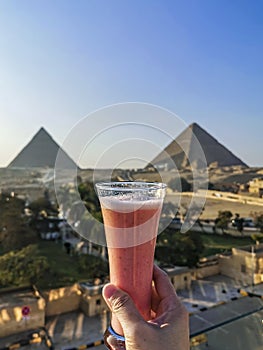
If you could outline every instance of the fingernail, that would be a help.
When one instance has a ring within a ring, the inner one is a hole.
[[[115,293],[116,293],[117,289],[113,284],[106,284],[103,289],[103,294],[106,299],[110,300]]]

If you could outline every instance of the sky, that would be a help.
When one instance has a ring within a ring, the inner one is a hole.
[[[169,130],[170,136],[175,137],[187,125],[196,122],[250,166],[263,166],[262,152],[263,146],[262,132],[263,128],[262,106],[263,96],[263,2],[259,0],[164,0],[23,0],[0,0],[0,167],[6,166],[42,126],[72,155],[65,141],[77,125],[81,128],[81,121],[89,116],[89,124],[96,128],[98,121],[94,112],[110,105],[128,102],[136,102],[159,106],[177,115],[182,122],[180,128],[174,124],[171,117],[163,116],[162,132]],[[145,135],[158,148],[167,145],[168,139],[151,131],[149,118],[141,114],[140,121],[148,124],[141,129],[124,127],[118,151],[125,158],[132,144],[123,142],[125,138]],[[106,133],[105,140],[98,138],[89,154],[83,158],[82,166],[91,167],[102,156],[104,141],[106,149],[114,139],[116,147],[119,141],[115,139],[116,135]],[[134,121],[132,116],[125,116],[122,122],[129,123]],[[106,127],[114,118],[109,115],[104,120]],[[91,136],[87,134],[87,144]]]

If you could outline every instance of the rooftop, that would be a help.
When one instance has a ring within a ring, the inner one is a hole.
[[[230,301],[204,311],[197,312],[190,316],[190,330],[191,338],[195,337],[201,334],[206,339],[205,343],[195,346],[190,349],[194,350],[208,349],[215,350],[229,349],[242,350],[260,350],[263,346],[262,328],[263,308],[263,300],[256,297],[252,298],[247,296],[236,300]],[[48,318],[46,326],[53,341],[56,349],[67,349],[76,348],[102,340],[104,330],[106,329],[108,322],[108,315],[107,313],[94,317],[87,317],[81,312],[73,312]],[[23,336],[18,335],[0,340],[0,347],[10,344],[16,340],[23,339]],[[22,347],[25,350],[33,350],[35,345]],[[97,350],[105,349],[104,345],[92,347]],[[39,349],[45,349],[45,345],[40,345]]]
[[[259,245],[247,246],[239,247],[238,250],[242,250],[248,252],[252,254],[253,253],[260,255],[263,254],[263,244],[257,244]],[[236,247],[235,249],[237,249]]]
[[[17,306],[24,305],[37,299],[35,295],[33,290],[29,287],[22,287],[24,288],[14,290],[13,292],[13,289],[6,289],[0,290],[0,310],[9,306],[13,304],[16,304]]]
[[[228,277],[221,275],[215,275],[203,279],[193,280],[190,291],[186,289],[177,291],[177,293],[181,299],[187,309],[190,313],[194,313],[199,311],[213,307],[217,305],[222,304],[222,302],[228,302],[234,299],[241,297],[239,291],[243,286],[239,282],[232,279]]]

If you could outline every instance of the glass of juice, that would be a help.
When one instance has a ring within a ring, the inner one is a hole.
[[[145,320],[149,320],[151,311],[151,297],[154,253],[159,222],[163,201],[165,195],[166,185],[162,183],[132,182],[107,182],[95,184],[102,211],[108,251],[110,274],[110,281],[130,295],[142,316]],[[105,345],[112,350],[125,349],[125,340],[123,331],[121,325],[113,314],[111,320],[111,324],[106,331],[104,335]]]

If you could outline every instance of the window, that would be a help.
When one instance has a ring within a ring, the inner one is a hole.
[[[241,267],[241,271],[242,273],[246,273],[246,265],[242,264]]]
[[[101,305],[101,299],[97,299],[96,302],[97,307],[98,306]]]
[[[184,276],[184,281],[187,281],[188,280],[187,276]]]

